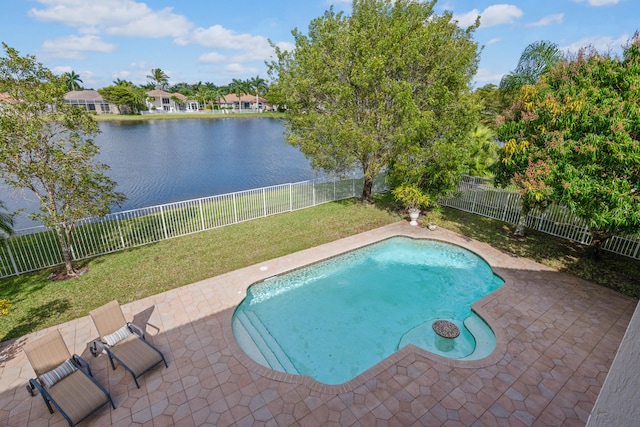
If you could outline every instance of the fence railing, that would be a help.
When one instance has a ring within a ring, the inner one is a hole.
[[[355,197],[361,194],[364,183],[363,177],[338,180],[321,180],[284,184],[127,211],[113,213],[101,218],[89,218],[79,221],[73,233],[72,258],[76,261],[92,257],[242,222],[306,208],[333,201]],[[62,255],[55,231],[42,226],[17,231],[0,246],[0,278],[16,275],[62,264]],[[380,175],[374,182],[373,192],[382,192],[386,190],[384,175]]]
[[[468,176],[464,176],[459,183],[458,190],[441,202],[442,205],[514,224],[518,222],[521,214],[520,195],[513,189],[494,188],[490,179]],[[583,220],[570,213],[568,209],[557,205],[552,205],[544,210],[535,209],[529,213],[526,220],[527,227],[552,235],[585,244],[591,244],[592,238],[587,223]],[[640,259],[640,236],[614,236],[606,241],[601,248],[605,250],[636,259]]]

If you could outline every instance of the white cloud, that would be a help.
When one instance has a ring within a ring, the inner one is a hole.
[[[115,45],[104,42],[98,36],[92,35],[87,35],[80,37],[73,35],[44,41],[42,45],[42,49],[47,57],[52,58],[66,58],[71,59],[82,58],[86,52],[98,52],[107,53],[111,52],[115,49]]]
[[[484,68],[480,68],[477,72],[473,79],[477,86],[482,86],[489,83],[499,84],[500,80],[502,79],[503,73],[496,73],[491,70]]]
[[[208,28],[197,28],[190,34],[188,38],[179,39],[177,42],[180,44],[197,44],[204,47],[213,48],[233,49],[237,50],[244,49],[252,49],[257,45],[270,47],[267,39],[262,36],[253,36],[249,34],[240,34],[216,24]]]
[[[32,8],[29,12],[30,16],[41,21],[60,23],[78,29],[81,33],[90,34],[97,34],[102,32],[113,35],[155,38],[168,36],[173,37],[180,37],[186,35],[193,25],[186,17],[172,13],[172,8],[165,8],[155,12],[145,4],[131,0],[103,0],[99,1],[71,0],[36,0],[45,7],[41,9]]]
[[[244,65],[237,63],[231,63],[224,67],[224,71],[229,75],[247,75],[260,73],[259,72],[258,68],[254,67],[245,67]]]
[[[616,39],[609,36],[598,36],[586,37],[564,46],[560,46],[560,49],[566,52],[573,53],[577,53],[582,48],[588,47],[590,46],[600,52],[606,53],[611,51],[613,52],[617,52],[621,51],[622,46],[628,42],[629,38],[628,34],[624,34]]]
[[[495,44],[501,41],[502,39],[498,37],[497,37],[489,40],[486,44],[487,46]]]
[[[535,27],[546,26],[554,24],[561,24],[563,21],[564,15],[565,14],[561,13],[559,14],[555,14],[544,17],[538,21],[526,24],[527,27]]]
[[[212,52],[204,54],[203,54],[199,56],[198,60],[201,62],[208,63],[217,63],[226,60],[225,56],[217,52]]]
[[[472,11],[459,15],[454,14],[453,19],[458,21],[460,27],[465,28],[473,24],[478,16],[480,16],[480,27],[485,28],[505,24],[510,24],[523,15],[523,11],[516,6],[507,4],[497,4],[487,7],[483,12],[479,12],[478,9],[473,9]]]
[[[594,7],[609,5],[613,5],[619,3],[620,0],[587,0],[587,3],[591,6],[596,6]],[[585,0],[573,0],[578,3],[581,3]]]
[[[68,73],[74,70],[73,69],[71,66],[57,66],[50,69],[55,75],[59,76],[65,73]]]

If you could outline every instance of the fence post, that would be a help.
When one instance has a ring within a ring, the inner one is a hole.
[[[120,237],[121,243],[123,249],[126,249],[126,246],[123,234],[121,229],[120,220],[117,216],[116,219],[118,231]]]
[[[263,201],[263,209],[264,217],[268,216],[267,215],[266,197],[265,188],[262,189]]]
[[[237,208],[236,193],[233,193],[233,199],[234,217],[234,223],[238,223],[238,215]]]
[[[168,235],[165,218],[163,206],[160,206],[161,219],[163,228],[164,239],[168,239]]]
[[[290,208],[289,208],[291,213],[293,210],[293,196],[292,192],[293,184],[291,183],[289,183],[289,188]]]
[[[205,222],[203,209],[202,204],[202,199],[199,199],[198,202],[199,209],[201,222],[201,227],[204,232],[205,229]]]
[[[10,261],[15,273],[15,275],[19,275],[20,273],[15,262],[15,260],[8,244],[8,239],[9,238],[5,239],[5,245]]]
[[[315,206],[316,204],[316,197],[315,180],[312,185],[312,206]]]

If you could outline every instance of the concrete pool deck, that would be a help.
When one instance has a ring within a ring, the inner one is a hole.
[[[83,356],[90,364],[96,378],[110,391],[117,409],[103,408],[82,424],[95,426],[156,426],[235,425],[244,426],[391,425],[511,426],[526,425],[585,425],[634,312],[637,300],[443,229],[432,231],[401,222],[209,279],[123,305],[126,318],[145,326],[150,340],[164,352],[170,367],[157,367],[140,378],[140,390],[120,366],[111,371],[104,353],[93,359],[86,346],[98,336],[88,316],[58,326],[71,352]],[[451,361],[409,345],[344,385],[324,385],[309,378],[276,372],[256,364],[239,349],[231,330],[231,317],[250,283],[395,235],[443,240],[468,248],[484,258],[505,281],[505,286],[474,304],[474,308],[496,331],[497,348],[489,357],[475,361]],[[28,397],[26,382],[34,375],[20,347],[28,340],[47,333],[50,328],[0,345],[0,425],[14,426],[37,425],[66,425],[60,413],[49,414],[41,396]]]

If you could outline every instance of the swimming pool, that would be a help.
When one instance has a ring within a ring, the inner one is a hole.
[[[234,313],[232,325],[236,340],[245,353],[258,363],[279,371],[309,376],[324,384],[338,384],[347,382],[409,343],[437,354],[456,359],[484,357],[495,347],[495,338],[489,327],[471,311],[471,304],[501,286],[503,282],[482,258],[464,248],[437,241],[395,237],[310,266],[254,284],[247,291],[247,295]],[[449,320],[460,328],[460,336],[452,340],[443,339],[433,332],[432,323],[440,319]]]

